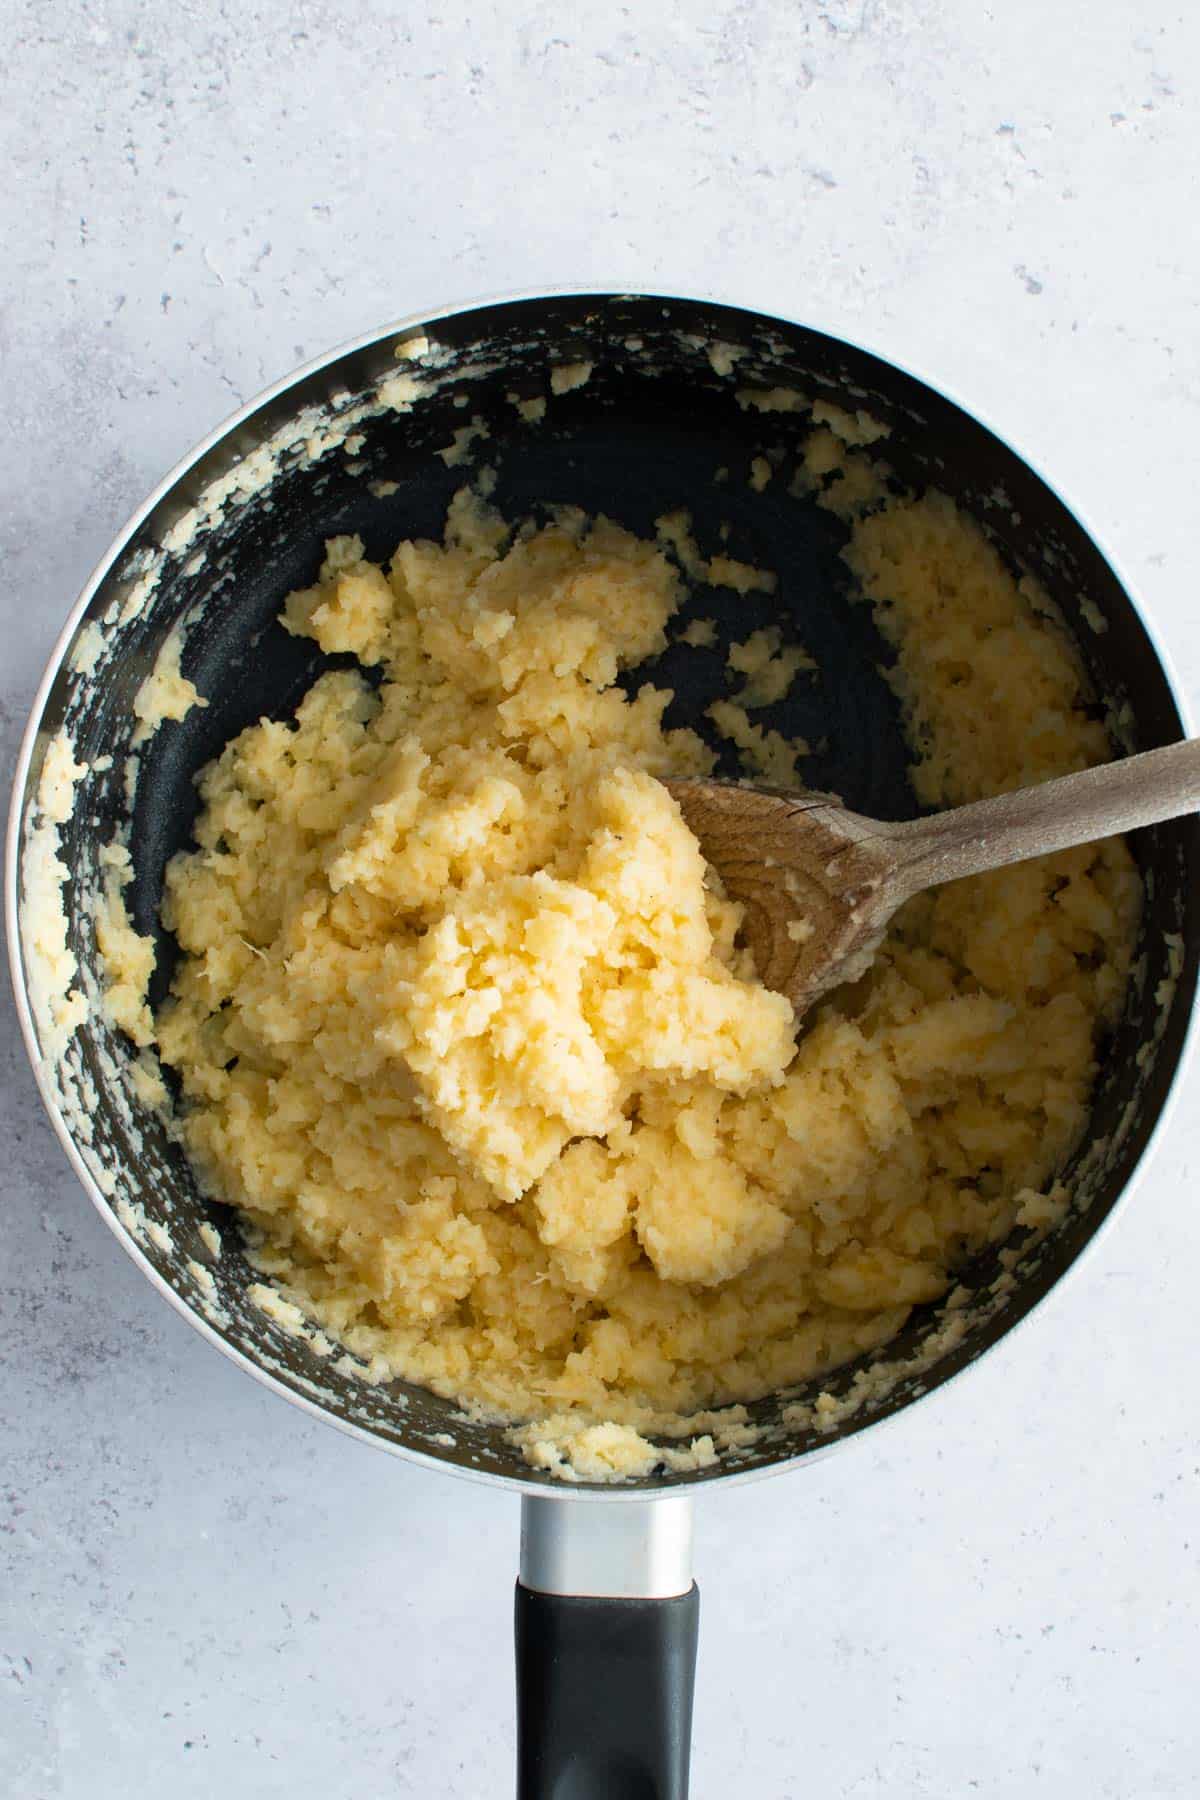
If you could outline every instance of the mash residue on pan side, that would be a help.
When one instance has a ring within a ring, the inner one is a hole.
[[[240,1206],[262,1235],[257,1259],[302,1307],[372,1365],[513,1421],[531,1463],[595,1477],[644,1472],[658,1456],[641,1433],[695,1438],[675,1459],[712,1460],[698,1411],[800,1381],[887,1340],[914,1304],[943,1295],[960,1260],[1025,1218],[1044,1226],[1066,1201],[1054,1178],[1083,1128],[1099,1030],[1120,1007],[1140,899],[1139,879],[1120,840],[961,883],[913,901],[898,917],[868,978],[826,1001],[797,1047],[788,1004],[762,987],[735,940],[738,923],[657,775],[707,772],[713,758],[696,735],[662,728],[665,692],[614,686],[617,671],[657,654],[682,591],[662,548],[569,513],[547,530],[517,534],[464,490],[452,507],[444,544],[402,543],[386,571],[364,560],[357,539],[333,540],[316,586],[288,600],[288,629],[383,669],[378,692],[353,671],[323,675],[290,725],[265,721],[240,735],[204,773],[197,846],[169,866],[163,916],[184,952],[156,1027],[159,1052],[181,1075],[186,1144],[212,1190]],[[1071,645],[1039,601],[947,500],[891,501],[855,524],[848,557],[898,654],[892,675],[913,736],[921,800],[947,805],[1108,758]]]

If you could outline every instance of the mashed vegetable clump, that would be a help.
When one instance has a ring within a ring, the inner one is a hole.
[[[663,729],[668,694],[647,683],[630,696],[615,678],[663,649],[682,588],[664,549],[573,513],[516,534],[465,489],[451,507],[444,543],[403,542],[385,569],[365,560],[357,538],[333,539],[316,585],[288,599],[286,627],[381,673],[379,686],[345,668],[320,677],[290,723],[263,721],[238,736],[203,774],[196,846],[169,866],[163,914],[183,953],[153,1035],[182,1082],[181,1127],[211,1190],[240,1207],[259,1233],[258,1260],[302,1307],[371,1364],[517,1422],[530,1460],[552,1466],[584,1443],[586,1472],[617,1475],[652,1464],[643,1430],[685,1436],[699,1410],[799,1381],[887,1340],[914,1304],[942,1296],[965,1255],[1063,1202],[1054,1178],[1083,1128],[1099,1032],[1120,1006],[1141,890],[1119,840],[950,886],[904,908],[865,980],[830,997],[797,1044],[788,1002],[762,987],[736,939],[739,922],[658,776],[708,772],[713,755],[692,731]],[[847,556],[898,655],[893,674],[914,744],[919,798],[946,805],[1108,758],[1071,644],[970,523],[937,495],[891,502],[856,523]]]

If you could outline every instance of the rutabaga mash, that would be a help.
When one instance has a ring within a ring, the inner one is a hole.
[[[289,598],[287,628],[383,672],[378,690],[354,671],[324,674],[289,724],[263,721],[233,741],[203,775],[197,845],[169,866],[162,914],[183,950],[170,998],[151,1024],[121,967],[133,935],[110,932],[110,960],[130,1028],[179,1072],[186,1145],[212,1191],[236,1203],[261,1234],[260,1261],[302,1308],[373,1365],[515,1422],[530,1461],[593,1476],[643,1471],[659,1459],[640,1431],[687,1438],[703,1409],[801,1381],[893,1336],[913,1304],[942,1296],[963,1258],[1023,1220],[1043,1226],[1066,1201],[1054,1178],[1084,1126],[1098,1033],[1120,1007],[1141,890],[1120,840],[955,884],[909,904],[896,919],[869,977],[823,1002],[798,1046],[788,1003],[760,985],[736,938],[738,922],[658,776],[708,771],[713,757],[693,732],[663,730],[664,693],[647,684],[629,698],[614,677],[659,651],[682,590],[665,554],[609,522],[572,516],[516,537],[465,489],[452,507],[444,543],[402,543],[386,570],[365,561],[357,538],[332,540],[317,585]],[[856,521],[847,556],[893,645],[922,802],[950,805],[1108,758],[1071,644],[968,521],[937,495],[887,504]],[[779,647],[765,641],[734,662],[752,683]],[[712,1459],[702,1436],[667,1460]]]

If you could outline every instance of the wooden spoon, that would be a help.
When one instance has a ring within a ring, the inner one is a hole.
[[[864,974],[896,909],[914,894],[930,887],[1200,810],[1200,738],[1145,753],[911,822],[886,823],[847,810],[835,796],[803,790],[766,789],[698,778],[675,778],[665,781],[729,895],[745,907],[743,930],[764,984],[787,995],[799,1017],[823,992]]]

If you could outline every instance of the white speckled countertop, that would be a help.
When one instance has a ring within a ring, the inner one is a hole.
[[[127,513],[174,460],[238,402],[306,356],[388,318],[498,289],[589,283],[713,291],[860,336],[952,388],[1026,449],[1101,528],[1164,637],[1193,702],[1200,687],[1195,501],[1200,460],[1199,10],[1162,1],[658,0],[594,10],[512,0],[446,5],[194,0],[169,8],[101,0],[66,8],[4,0],[4,374],[0,714],[6,777],[38,675],[73,595]],[[0,1792],[25,1800],[174,1800],[411,1795],[479,1800],[511,1791],[510,1627],[517,1504],[485,1490],[412,1471],[302,1418],[224,1362],[160,1301],[94,1215],[42,1117],[5,994],[0,1015],[0,1311]],[[972,1376],[861,1446],[798,1477],[708,1498],[698,1512],[703,1607],[694,1796],[1167,1800],[1200,1784],[1197,1359],[1200,1123],[1194,1078],[1134,1202],[1076,1281]]]

